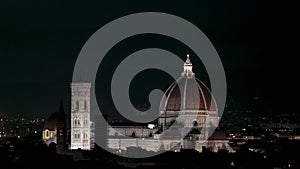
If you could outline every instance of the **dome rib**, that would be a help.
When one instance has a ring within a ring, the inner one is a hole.
[[[165,94],[160,104],[160,111],[168,111],[189,110],[196,110],[201,111],[205,110],[210,111],[216,111],[217,109],[216,102],[209,89],[205,86],[203,82],[196,78],[192,80],[192,78],[181,77],[178,79],[173,83],[172,83],[165,93]],[[181,96],[180,89],[179,85],[182,85],[183,91],[182,95],[184,96],[182,98]],[[199,96],[196,95],[199,94]]]
[[[202,97],[203,95],[204,108],[207,109],[207,105],[205,96],[204,95],[203,91],[199,84],[197,83],[198,88],[201,94]]]
[[[181,110],[186,111],[184,110],[201,111],[217,111],[217,107],[216,102],[210,90],[204,83],[194,76],[195,75],[192,70],[192,64],[188,57],[186,62],[184,64],[184,71],[181,76],[181,77],[171,84],[166,91],[160,103],[160,111],[177,111]],[[179,91],[182,90],[182,93]]]

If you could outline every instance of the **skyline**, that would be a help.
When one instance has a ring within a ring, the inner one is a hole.
[[[242,99],[260,98],[265,106],[278,105],[270,110],[285,110],[295,111],[294,107],[287,107],[283,105],[297,103],[291,98],[295,84],[285,83],[286,76],[292,69],[289,65],[290,61],[282,61],[281,48],[277,42],[279,28],[280,6],[279,2],[268,3],[257,1],[233,2],[203,2],[199,4],[195,2],[183,3],[159,2],[161,3],[150,2],[144,5],[137,2],[126,3],[121,1],[120,6],[110,2],[89,1],[85,3],[52,1],[45,1],[37,3],[20,2],[16,4],[5,0],[1,5],[1,18],[3,25],[0,29],[0,50],[1,62],[0,69],[2,78],[0,86],[0,112],[17,114],[24,113],[31,115],[36,113],[48,115],[57,110],[61,97],[63,100],[66,108],[68,108],[70,97],[70,84],[76,59],[82,47],[88,38],[97,30],[107,23],[122,16],[138,12],[151,11],[170,13],[186,19],[200,28],[212,42],[218,52],[225,69],[228,89],[228,99]],[[117,45],[107,54],[108,58],[113,58],[114,63],[107,64],[99,68],[98,72],[109,70],[111,74],[121,60],[133,52],[147,47],[156,47],[172,51],[184,60],[186,52],[190,52],[192,61],[194,52],[181,43],[170,38],[154,35],[140,35],[126,39]],[[198,77],[206,83],[208,78],[200,60],[194,60],[194,71]],[[97,84],[99,84],[99,96],[109,96],[102,90],[107,90],[109,77],[103,79],[97,75]],[[159,86],[147,82],[145,76],[137,78],[139,90],[148,90]],[[165,77],[166,81],[160,88],[168,86],[173,80]],[[146,72],[147,77],[153,82],[154,77],[151,72]],[[275,92],[279,88],[284,88],[286,92]],[[280,100],[276,97],[292,99]],[[140,101],[142,96],[136,96]],[[278,77],[284,80],[279,81]],[[108,107],[112,106],[108,102]]]

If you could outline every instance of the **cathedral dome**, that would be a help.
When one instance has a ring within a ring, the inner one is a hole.
[[[56,113],[51,114],[47,120],[46,121],[44,127],[44,129],[52,130],[56,130],[57,126],[56,128],[57,124],[64,124],[65,122],[65,118],[66,118],[64,114],[59,112],[54,112]]]
[[[63,110],[62,105],[62,103],[59,110],[60,111],[57,111],[50,115],[47,120],[46,120],[44,125],[44,129],[47,129],[53,131],[57,129],[57,124],[66,124],[66,116]]]
[[[176,80],[173,84],[170,85],[161,101],[160,106],[160,111],[175,111],[184,110],[213,111],[217,111],[217,106],[214,98],[211,93],[209,89],[205,84],[195,77],[195,75],[192,70],[192,64],[189,58],[189,55],[187,55],[187,59],[184,65],[184,70],[180,78]],[[184,96],[181,96],[181,92],[182,94]]]

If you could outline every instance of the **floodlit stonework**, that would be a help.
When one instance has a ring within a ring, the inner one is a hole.
[[[123,151],[130,147],[138,147],[148,151],[152,151],[156,152],[161,151],[180,151],[180,149],[194,149],[202,153],[202,147],[210,148],[212,152],[216,152],[220,149],[225,149],[231,152],[235,152],[228,143],[229,142],[224,133],[219,131],[214,133],[211,133],[218,127],[219,119],[217,105],[213,96],[205,84],[195,77],[195,74],[192,69],[193,67],[192,63],[188,55],[183,67],[184,71],[182,73],[180,78],[170,85],[161,101],[159,110],[160,112],[159,116],[154,128],[147,128],[147,126],[111,125],[113,128],[108,131],[108,136],[107,144],[108,148],[116,150],[116,152]],[[178,130],[175,128],[171,128],[176,120],[178,123]],[[169,130],[169,134],[164,136],[163,132]],[[182,133],[182,131],[187,131],[186,133]]]
[[[91,85],[90,83],[74,82],[70,84],[71,90],[71,145],[70,149],[77,149],[90,150],[92,146],[91,139],[91,135],[90,104],[90,91]]]
[[[202,153],[202,147],[210,148],[212,152],[216,152],[221,149],[225,149],[231,152],[235,152],[229,145],[225,134],[220,131],[212,133],[217,127],[219,122],[218,109],[214,98],[210,91],[203,82],[196,78],[192,69],[193,65],[188,55],[183,67],[183,73],[174,83],[170,85],[161,101],[159,109],[160,113],[158,119],[150,124],[142,126],[131,123],[118,123],[110,124],[112,128],[108,128],[107,132],[107,148],[119,153],[125,151],[130,147],[137,147],[149,151],[159,152],[160,151],[179,151],[182,149],[194,149]],[[71,90],[71,143],[69,149],[78,149],[89,150],[93,149],[94,141],[94,125],[91,119],[90,91],[91,83],[78,82],[74,82],[70,84]],[[177,128],[172,127],[176,121]],[[166,130],[169,134],[165,135]]]

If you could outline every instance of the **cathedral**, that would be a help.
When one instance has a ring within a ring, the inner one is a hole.
[[[160,102],[159,113],[158,119],[154,122],[145,126],[125,125],[127,124],[118,125],[112,124],[112,128],[109,127],[107,143],[108,148],[119,151],[125,151],[129,147],[138,147],[148,151],[158,152],[159,151],[180,151],[180,149],[194,149],[201,153],[204,148],[209,149],[213,152],[217,152],[221,149],[225,149],[229,152],[236,152],[228,145],[229,141],[223,132],[217,129],[219,121],[218,109],[215,100],[208,87],[201,81],[195,77],[195,73],[193,71],[193,65],[187,53],[187,58],[183,66],[183,71],[181,75],[174,83],[169,86]],[[120,137],[122,136],[129,136],[127,137]]]
[[[45,122],[43,131],[42,136],[43,140],[46,145],[50,146],[51,143],[55,143],[56,144],[57,152],[62,154],[65,149],[67,142],[67,117],[64,111],[62,100],[59,107],[59,110],[50,115],[48,119]]]
[[[194,149],[202,153],[203,148],[207,148],[214,152],[224,149],[230,152],[235,152],[228,143],[229,142],[224,133],[216,129],[219,122],[218,108],[214,98],[209,89],[203,82],[196,78],[193,70],[193,65],[188,54],[183,66],[183,71],[180,77],[174,83],[169,86],[160,102],[159,112],[159,116],[156,121],[145,126],[125,123],[113,124],[107,130],[107,148],[118,152],[125,151],[130,147],[137,147],[149,151],[157,152],[162,151],[179,151],[182,149]],[[63,109],[50,116],[45,125],[43,136],[44,142],[49,145],[50,141],[62,146],[59,150],[63,150],[63,145],[67,145],[69,150],[75,150],[79,149],[86,150],[93,150],[95,142],[95,125],[91,113],[90,91],[91,83],[81,82],[73,82],[70,84],[71,92],[71,106],[69,123],[70,133],[66,131],[66,125]],[[68,144],[64,144],[68,133],[70,139]]]

